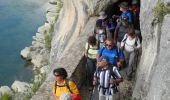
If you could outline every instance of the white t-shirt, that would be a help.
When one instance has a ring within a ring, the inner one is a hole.
[[[141,44],[140,46],[140,41],[138,37],[136,37],[132,39],[130,39],[130,38],[126,33],[121,43],[121,47],[125,46],[124,47],[124,49],[128,52],[133,52],[135,48],[140,48]],[[126,39],[126,40],[125,41],[125,39]],[[136,39],[137,39],[138,40],[136,40]],[[136,42],[136,45],[135,43]]]

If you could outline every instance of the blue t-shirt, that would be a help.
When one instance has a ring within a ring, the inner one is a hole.
[[[107,56],[109,59],[110,64],[113,65],[114,63],[115,58],[124,59],[124,57],[123,53],[121,49],[117,50],[116,51],[116,47],[114,47],[110,50],[105,47],[106,48],[100,48],[98,51],[99,56]],[[118,53],[117,54],[117,52],[118,52]]]
[[[121,17],[121,18],[128,17],[128,21],[129,23],[133,23],[132,20],[132,16],[133,18],[132,13],[130,10],[125,11],[127,12],[122,12]]]

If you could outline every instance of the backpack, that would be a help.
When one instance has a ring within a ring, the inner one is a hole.
[[[61,87],[65,87],[66,86],[69,90],[70,93],[72,93],[71,88],[70,90],[69,81],[71,80],[67,79],[66,80],[66,85],[60,86]],[[57,80],[55,83],[55,92],[56,94],[57,84]]]
[[[112,75],[113,79],[117,79],[117,78],[114,72],[113,71],[113,67],[111,66],[109,67],[107,68],[109,69],[104,69],[106,70],[104,71],[109,70],[110,74],[109,72],[110,80]],[[117,84],[111,84],[114,86],[110,87],[114,90],[114,93],[118,92],[118,90],[117,86],[119,86],[118,82]],[[97,74],[97,72],[100,76],[100,72],[103,70],[99,68],[100,69],[97,69],[95,74]],[[104,86],[99,85],[99,90],[101,88],[108,89],[110,86],[108,88],[102,87]]]
[[[66,85],[60,86],[61,87],[65,87],[66,86],[69,90],[69,91],[72,95],[72,100],[82,100],[81,96],[78,94],[73,94],[73,93],[70,88],[69,83],[70,80],[68,79],[66,79]],[[56,94],[57,84],[57,80],[55,83],[55,92]]]

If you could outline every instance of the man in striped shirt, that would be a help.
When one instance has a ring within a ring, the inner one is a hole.
[[[117,67],[109,66],[109,58],[106,56],[102,56],[100,60],[97,64],[98,68],[94,74],[94,79],[93,83],[94,85],[98,84],[99,98],[99,100],[116,100],[117,98],[117,92],[118,92],[117,88],[117,84],[118,84],[123,81],[123,79],[118,70]]]

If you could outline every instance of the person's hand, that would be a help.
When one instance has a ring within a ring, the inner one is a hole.
[[[117,82],[113,79],[110,79],[110,84],[115,84]]]
[[[97,79],[98,78],[94,77],[93,84],[94,86],[97,85]]]
[[[115,19],[119,17],[120,16],[114,15],[112,15],[112,18]]]

